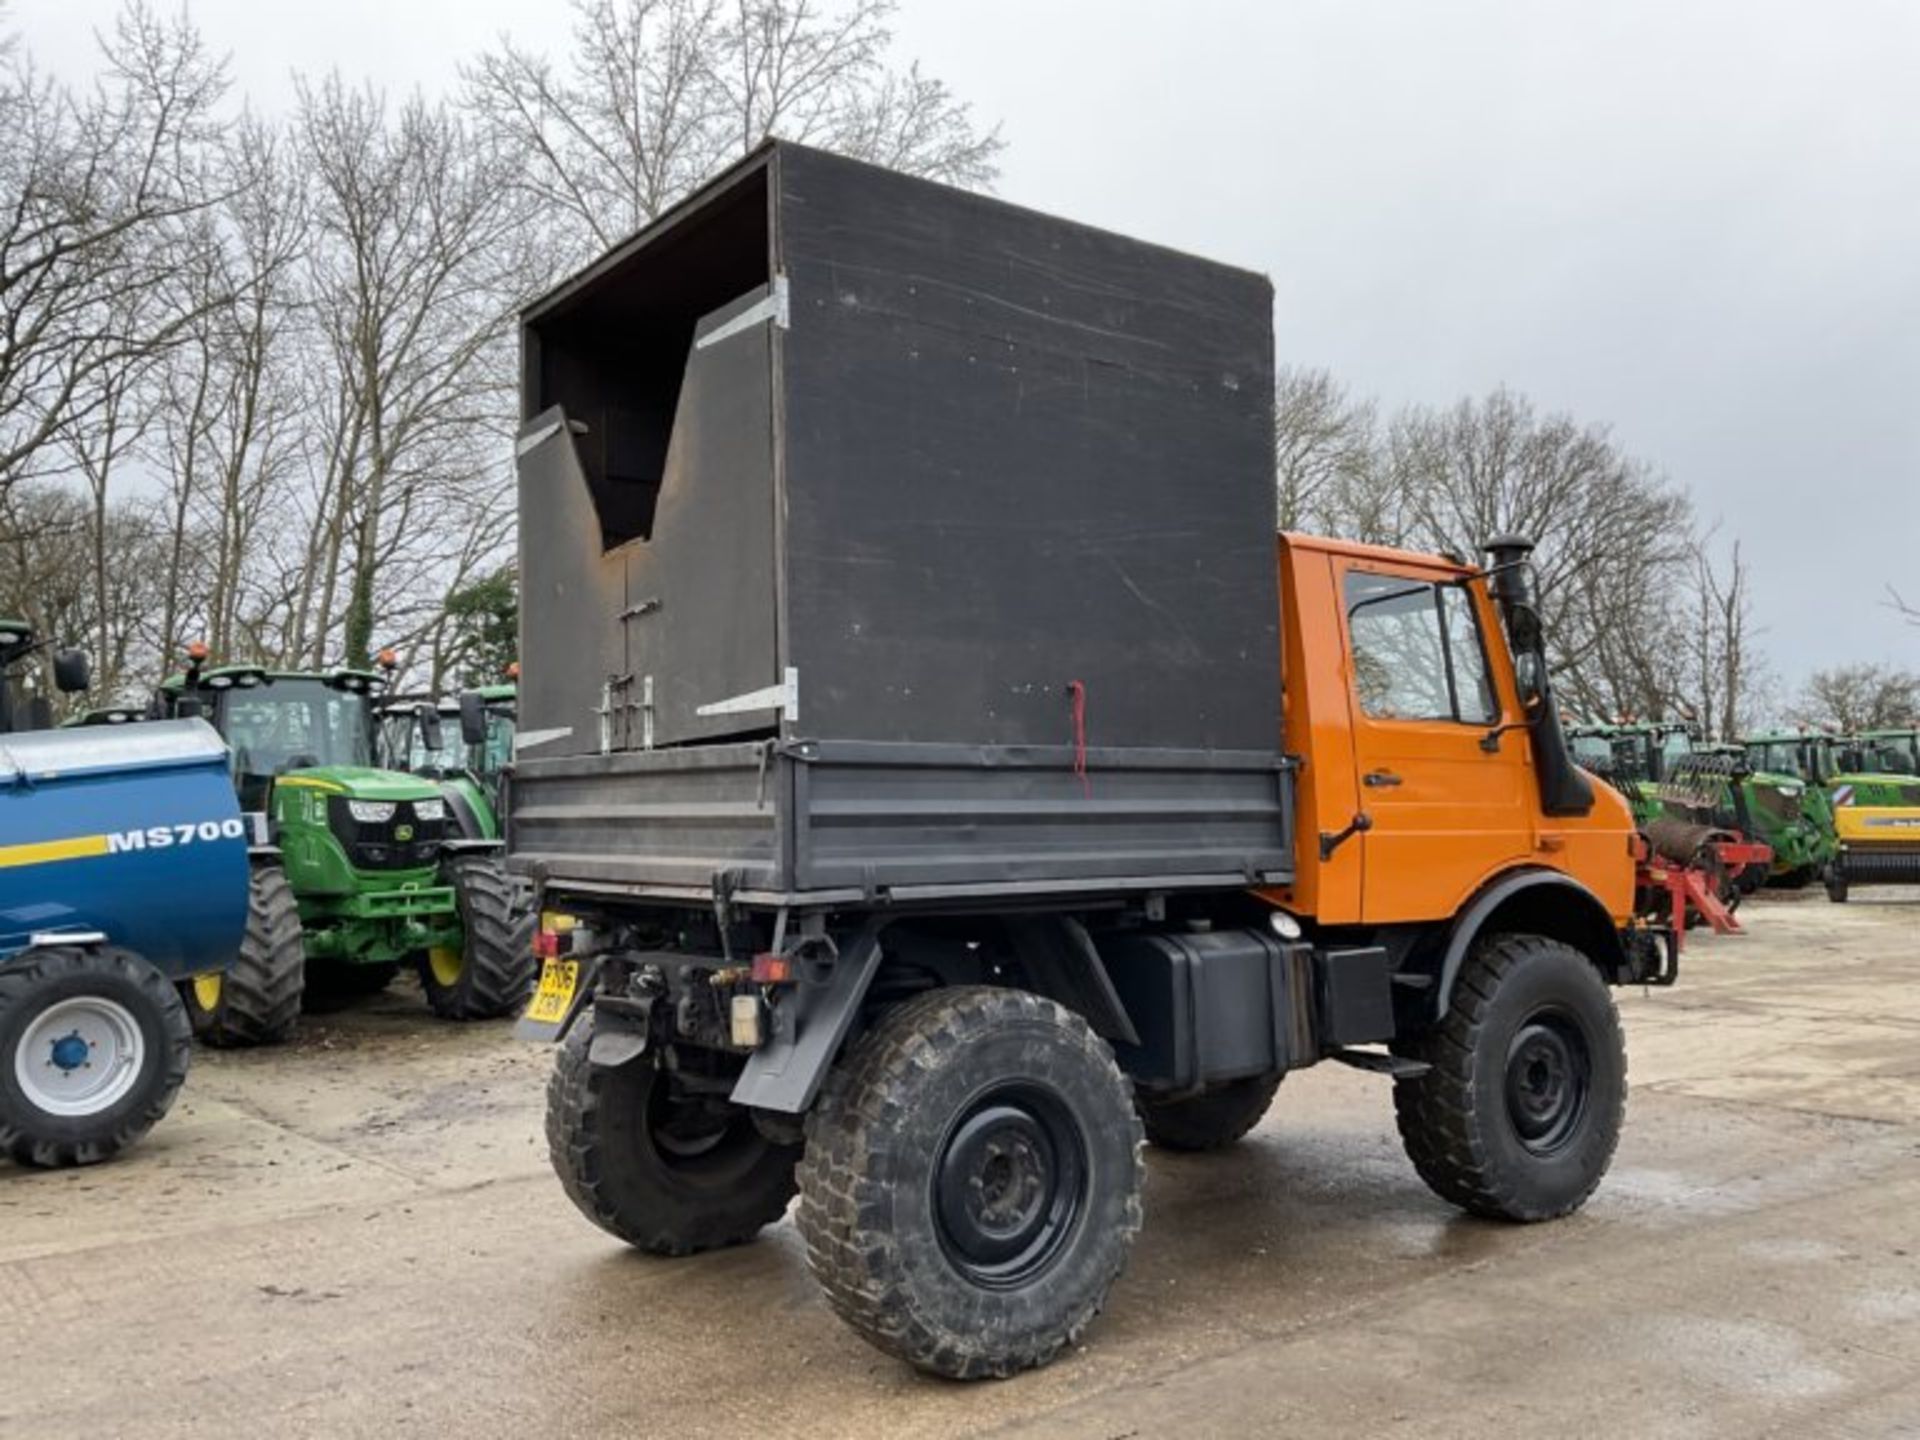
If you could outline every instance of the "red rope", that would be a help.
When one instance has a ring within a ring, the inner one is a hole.
[[[1071,704],[1074,749],[1073,772],[1080,780],[1084,795],[1090,798],[1091,789],[1087,771],[1086,688],[1084,682],[1076,679],[1069,682],[1067,686]]]

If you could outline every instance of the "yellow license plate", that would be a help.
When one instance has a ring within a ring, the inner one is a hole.
[[[571,959],[549,958],[544,961],[537,989],[525,1013],[525,1019],[536,1023],[557,1024],[564,1020],[571,1005],[579,982],[580,961]]]

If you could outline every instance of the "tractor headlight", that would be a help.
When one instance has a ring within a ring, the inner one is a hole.
[[[433,822],[442,821],[445,817],[445,802],[440,797],[413,801],[412,806],[415,817],[419,820]]]
[[[348,800],[348,811],[355,821],[362,824],[383,824],[392,819],[397,806],[392,802],[383,802],[356,800]]]

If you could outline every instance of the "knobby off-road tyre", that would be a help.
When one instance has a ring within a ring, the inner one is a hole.
[[[798,1216],[811,1270],[837,1314],[874,1346],[921,1369],[955,1378],[1003,1377],[1045,1363],[1078,1338],[1101,1309],[1141,1224],[1142,1134],[1129,1087],[1108,1048],[1075,1013],[1026,991],[959,986],[916,997],[886,1015],[835,1068],[807,1121]]]
[[[1437,1195],[1477,1216],[1534,1222],[1565,1215],[1583,1204],[1608,1169],[1622,1126],[1627,1090],[1624,1041],[1610,993],[1589,959],[1563,942],[1515,933],[1479,941],[1457,977],[1448,1013],[1439,1026],[1394,1046],[1396,1053],[1431,1065],[1426,1075],[1395,1081],[1395,1114],[1405,1150],[1423,1180]]]
[[[1138,1089],[1134,1100],[1148,1141],[1165,1149],[1195,1152],[1224,1148],[1245,1136],[1267,1112],[1283,1078],[1277,1075],[1238,1079],[1195,1096],[1169,1099]]]
[[[461,1021],[498,1018],[519,1011],[530,996],[536,976],[531,932],[513,910],[513,885],[503,865],[492,856],[454,859],[445,866],[446,882],[454,888],[463,932],[459,952],[435,950],[419,958],[419,973],[429,1006],[442,1018]]]
[[[23,1164],[42,1167],[85,1165],[110,1159],[142,1136],[167,1113],[190,1068],[191,1028],[175,987],[142,957],[120,948],[61,946],[34,951],[0,968],[0,1152]]]
[[[293,1035],[302,1007],[305,978],[302,927],[295,896],[280,865],[257,863],[251,870],[248,915],[241,945],[230,968],[215,983],[188,981],[181,985],[181,995],[195,1036],[214,1047],[229,1048],[278,1044]]]
[[[551,1162],[568,1196],[589,1220],[628,1244],[655,1255],[679,1256],[744,1242],[783,1215],[795,1191],[794,1171],[801,1147],[775,1144],[763,1135],[743,1108],[729,1107],[719,1112],[673,1099],[668,1079],[647,1056],[611,1070],[588,1063],[594,1017],[590,1009],[567,1033],[548,1084],[546,1130]]]

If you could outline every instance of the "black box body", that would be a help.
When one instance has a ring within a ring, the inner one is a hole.
[[[1279,755],[1280,640],[1272,467],[1272,290],[1263,276],[801,147],[774,142],[527,310],[522,324],[520,756],[514,796],[516,848],[558,880],[701,886],[726,869],[768,893],[1066,880],[1280,878],[1291,872],[1288,797]],[[710,760],[658,759],[704,748]]]

